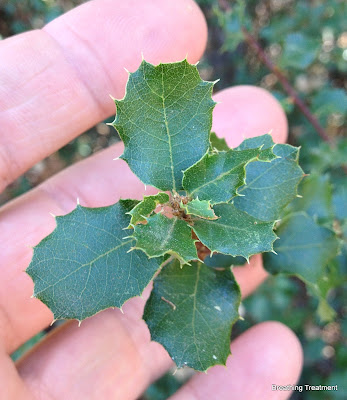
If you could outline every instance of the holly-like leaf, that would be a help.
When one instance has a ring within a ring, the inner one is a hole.
[[[282,220],[280,225],[276,232],[280,238],[274,243],[274,249],[277,254],[264,254],[264,264],[267,270],[272,274],[283,273],[296,275],[307,283],[316,283],[321,276],[323,271],[329,260],[333,259],[338,254],[338,242],[335,233],[331,230],[318,224],[314,219],[303,212],[297,212],[289,215]]]
[[[211,220],[217,219],[217,217],[214,212],[209,201],[205,200],[193,199],[193,200],[189,202],[186,204],[182,204],[181,206],[185,211],[187,215],[192,215],[197,216],[204,219],[213,219]]]
[[[214,206],[214,211],[219,218],[216,220],[205,220],[201,219],[194,221],[192,227],[201,242],[213,252],[217,252],[234,256],[241,256],[247,259],[252,255],[262,252],[272,251],[273,241],[277,238],[273,231],[274,222],[264,222],[255,218],[240,210],[231,204],[221,204]]]
[[[255,161],[246,165],[246,184],[237,190],[240,195],[234,198],[233,203],[236,207],[261,220],[266,221],[272,221],[278,219],[284,207],[292,201],[297,196],[297,186],[303,176],[303,172],[298,163],[298,148],[287,145],[277,144],[273,151],[278,158],[275,159],[268,163]]]
[[[259,154],[259,160],[264,161],[270,161],[278,157],[273,153],[274,144],[271,134],[267,134],[259,136],[250,138],[244,140],[235,150],[241,150],[254,149],[261,148],[262,151]]]
[[[50,308],[54,315],[54,319],[75,319],[82,320],[100,311],[110,307],[120,307],[130,298],[141,294],[159,268],[163,259],[159,258],[149,260],[143,252],[139,251],[127,252],[136,243],[132,238],[123,239],[127,232],[125,228],[129,225],[130,216],[125,214],[138,202],[121,200],[113,206],[100,208],[88,208],[78,205],[76,209],[67,215],[56,218],[57,228],[34,248],[34,255],[31,263],[26,271],[32,278],[34,282],[34,297],[38,298]]]
[[[136,205],[128,214],[131,215],[131,218],[129,227],[135,225],[140,222],[145,222],[147,217],[154,211],[159,204],[166,204],[169,200],[169,195],[163,192],[161,192],[154,195],[148,196],[144,196],[143,200]]]
[[[190,196],[204,200],[210,200],[212,204],[216,204],[230,201],[233,197],[237,196],[237,189],[245,183],[245,166],[252,161],[256,161],[263,150],[260,148],[238,151],[230,150],[226,152],[221,152],[213,154],[208,153],[199,161],[184,172],[183,182],[183,186]]]
[[[230,270],[217,271],[199,262],[195,262],[190,266],[186,266],[182,269],[176,260],[164,267],[154,282],[154,288],[146,305],[143,317],[149,327],[152,339],[162,344],[179,368],[185,366],[191,367],[197,370],[204,371],[214,365],[220,364],[224,365],[230,353],[230,338],[232,325],[239,319],[238,310],[241,296],[239,288]]]
[[[140,249],[146,253],[148,257],[155,257],[162,256],[168,253],[178,258],[181,264],[189,263],[189,261],[198,259],[197,252],[195,245],[195,241],[192,237],[191,229],[186,222],[175,217],[169,218],[160,213],[159,213],[147,218],[147,224],[143,225],[135,225],[132,237],[136,239],[136,249]]]
[[[163,64],[155,66],[143,61],[137,71],[129,74],[125,97],[121,100],[115,100],[117,111],[116,119],[113,123],[125,145],[124,153],[120,157],[128,163],[132,171],[146,184],[151,185],[162,190],[172,190],[177,191],[182,188],[182,171],[194,164],[205,154],[209,147],[209,138],[212,122],[212,113],[215,103],[211,98],[213,83],[201,80],[197,68],[185,61],[175,63]]]
[[[227,151],[230,149],[226,142],[224,138],[221,138],[216,135],[215,132],[211,132],[210,137],[211,148],[216,150],[219,151]]]

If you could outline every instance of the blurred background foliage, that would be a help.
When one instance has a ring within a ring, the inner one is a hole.
[[[327,303],[336,313],[335,319],[327,324],[315,312],[319,301],[297,277],[271,276],[257,292],[243,302],[242,311],[245,320],[237,323],[233,332],[234,338],[254,324],[268,320],[279,320],[295,331],[304,347],[305,362],[300,384],[316,384],[339,385],[339,392],[296,392],[292,394],[291,400],[334,400],[347,398],[347,319],[347,285],[346,281],[347,263],[347,136],[346,131],[347,93],[347,3],[341,0],[265,0],[241,2],[222,0],[197,0],[209,24],[209,38],[207,50],[199,65],[200,71],[204,79],[213,80],[220,78],[217,89],[240,84],[258,85],[268,90],[281,102],[289,121],[289,143],[302,146],[300,162],[305,172],[311,175],[309,180],[304,180],[298,193],[306,193],[305,210],[319,226],[330,226],[336,233],[341,243],[341,252],[327,266],[329,273],[318,283],[326,296]],[[102,122],[34,167],[0,194],[0,205],[27,191],[63,168],[117,141],[116,133]],[[0,39],[32,29],[39,28],[62,13],[82,3],[82,0],[0,0]],[[178,388],[190,374],[170,373],[149,388],[143,398],[149,400],[165,399]],[[280,83],[276,71],[280,71],[317,119],[330,141],[323,140]],[[246,39],[243,27],[250,33],[263,53],[275,66],[274,70],[269,69]],[[46,334],[41,333],[12,355],[15,360]]]

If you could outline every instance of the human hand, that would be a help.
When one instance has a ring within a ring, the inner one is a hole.
[[[40,399],[136,399],[149,384],[165,372],[173,363],[159,343],[151,342],[148,330],[141,318],[145,300],[138,298],[130,300],[124,307],[124,315],[118,310],[107,310],[83,322],[79,329],[76,321],[70,322],[55,330],[15,366],[8,355],[51,322],[52,314],[40,301],[30,298],[33,286],[31,279],[23,272],[30,262],[32,250],[26,246],[36,244],[54,229],[55,223],[49,212],[59,215],[71,212],[78,197],[82,205],[93,207],[114,204],[120,197],[141,198],[145,187],[131,172],[123,161],[111,161],[123,151],[121,143],[69,168],[0,209],[0,251],[1,257],[0,282],[0,398],[5,400]],[[191,0],[141,1],[97,0],[86,4],[47,25],[43,30],[26,33],[0,42],[0,124],[2,131],[0,142],[0,190],[41,159],[47,156],[96,123],[114,113],[114,103],[108,98],[109,93],[118,98],[123,96],[127,74],[122,67],[135,71],[141,60],[141,51],[150,63],[177,61],[188,55],[189,62],[196,62],[203,52],[207,36],[206,27],[202,14]],[[289,392],[271,392],[271,384],[287,384],[296,382],[302,363],[302,353],[298,340],[288,328],[276,322],[269,322],[255,326],[234,341],[231,346],[233,356],[229,358],[227,368],[214,367],[206,374],[198,374],[175,395],[173,399],[286,399]],[[245,86],[224,90],[214,97],[220,103],[215,108],[213,130],[220,136],[225,136],[229,145],[236,146],[246,137],[261,135],[272,129],[274,141],[285,142],[287,130],[285,115],[274,98],[261,89]],[[259,254],[251,259],[251,265],[235,268],[234,272],[244,296],[252,292],[266,277]]]

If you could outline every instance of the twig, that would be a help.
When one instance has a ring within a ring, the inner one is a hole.
[[[176,310],[176,305],[174,304],[173,303],[162,296],[161,299],[162,300],[171,306],[173,310]]]
[[[242,27],[242,31],[244,35],[245,39],[248,44],[256,53],[261,61],[274,73],[285,90],[303,114],[312,125],[323,140],[332,143],[332,140],[321,125],[315,116],[311,112],[304,102],[301,99],[296,91],[291,85],[283,73],[279,69],[270,59],[261,47],[257,41],[250,33],[245,27]]]

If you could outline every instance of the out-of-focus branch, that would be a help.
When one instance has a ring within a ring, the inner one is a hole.
[[[258,42],[245,27],[241,28],[247,43],[256,53],[258,57],[275,75],[287,93],[292,99],[295,104],[315,129],[322,139],[332,144],[332,140],[316,118],[311,112],[305,103],[301,99],[296,91],[285,76],[280,70],[270,59],[264,51]]]

